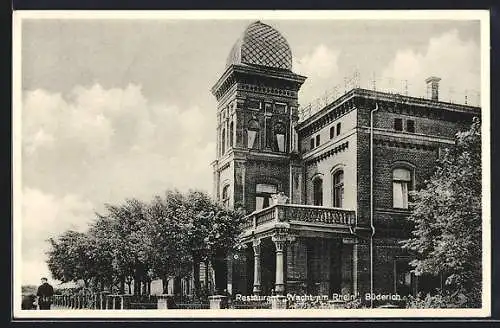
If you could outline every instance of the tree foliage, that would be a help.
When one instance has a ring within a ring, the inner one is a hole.
[[[133,199],[127,199],[121,204],[116,205],[106,204],[106,214],[96,214],[95,220],[86,233],[67,231],[56,239],[50,239],[51,246],[47,262],[54,278],[64,281],[83,279],[93,283],[94,287],[101,290],[107,287],[111,289],[119,284],[120,292],[124,292],[124,286],[134,281],[134,292],[140,292],[140,282],[148,283],[153,278],[160,278],[167,282],[169,277],[190,275],[195,268],[195,289],[199,292],[199,262],[213,261],[216,257],[226,254],[236,243],[242,215],[224,207],[214,201],[203,192],[191,191],[185,194],[168,190],[163,197],[157,196],[148,203]]]
[[[95,263],[91,260],[91,255],[93,251],[93,245],[89,243],[88,236],[83,233],[69,230],[60,235],[58,239],[50,238],[51,249],[48,253],[48,259],[47,263],[53,277],[64,282],[80,280],[81,278],[87,285],[90,280],[96,271]]]
[[[469,131],[457,133],[454,146],[444,150],[438,161],[437,169],[432,177],[426,183],[424,188],[414,193],[415,207],[410,219],[415,225],[412,238],[404,242],[404,247],[416,252],[417,257],[412,263],[415,267],[415,273],[443,274],[445,278],[445,285],[448,292],[464,294],[467,298],[467,306],[480,306],[481,298],[481,257],[482,215],[481,202],[482,198],[481,177],[481,126],[479,120],[475,119]]]

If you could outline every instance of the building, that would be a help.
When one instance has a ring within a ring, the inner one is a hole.
[[[217,156],[213,163],[214,181],[214,195],[227,206],[244,210],[247,214],[240,242],[247,247],[242,253],[228,255],[226,268],[216,283],[227,288],[230,293],[270,295],[273,291],[277,293],[328,295],[339,293],[346,295],[372,293],[381,294],[396,293],[405,295],[440,286],[436,277],[415,277],[410,271],[409,256],[398,242],[410,235],[411,227],[406,219],[411,211],[411,197],[409,193],[431,175],[441,149],[453,143],[455,132],[469,128],[473,117],[480,115],[480,108],[439,101],[439,77],[426,79],[430,96],[424,99],[358,88],[350,90],[308,118],[299,121],[299,91],[306,78],[293,72],[291,49],[284,37],[272,27],[258,21],[249,25],[228,55],[225,72],[211,89],[218,102],[217,117]]]

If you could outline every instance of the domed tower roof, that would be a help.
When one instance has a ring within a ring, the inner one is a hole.
[[[257,65],[281,69],[292,70],[292,55],[290,47],[287,41],[277,30],[270,26],[257,21],[249,25],[246,29],[241,38],[237,40],[228,56],[226,64],[226,68],[232,65]]]

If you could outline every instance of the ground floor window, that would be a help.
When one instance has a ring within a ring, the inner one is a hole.
[[[394,262],[394,292],[398,294],[403,296],[412,295],[416,295],[416,290],[417,278],[412,271],[413,267],[409,263],[409,259],[405,258],[397,258]]]

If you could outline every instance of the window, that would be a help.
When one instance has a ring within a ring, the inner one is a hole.
[[[259,148],[260,140],[260,132],[259,123],[255,120],[253,120],[249,122],[247,133],[247,148],[251,149],[255,149]]]
[[[224,155],[225,153],[226,134],[226,133],[225,129],[222,129],[221,144],[221,155]]]
[[[261,108],[261,102],[258,100],[253,99],[249,99],[247,102],[247,107],[250,109],[260,110]]]
[[[272,103],[265,103],[265,111],[269,113],[272,111]]]
[[[276,103],[275,106],[275,113],[280,114],[286,114],[287,110],[287,108],[286,104],[280,103]]]
[[[316,146],[319,146],[320,142],[320,135],[317,135],[316,138]]]
[[[415,131],[415,121],[413,120],[408,120],[406,121],[407,125],[407,132],[414,133]]]
[[[281,123],[277,123],[274,128],[274,149],[277,151],[281,152],[285,152],[285,126]]]
[[[408,209],[408,192],[411,187],[411,172],[407,169],[402,168],[398,168],[393,170],[393,207],[395,208]]]
[[[315,178],[317,179],[313,180],[313,204],[317,206],[322,206],[323,202],[323,182],[321,178]]]
[[[335,133],[335,127],[332,126],[330,129],[330,139],[332,139],[334,137]]]
[[[234,124],[232,121],[230,124],[228,139],[229,139],[229,147],[232,147],[233,146],[234,132]]]
[[[314,149],[315,145],[315,141],[314,138],[311,138],[310,143],[310,148],[311,150]]]
[[[224,207],[228,208],[229,206],[229,185],[225,185],[222,192],[222,202]]]
[[[333,178],[333,206],[342,208],[343,207],[344,199],[344,173],[342,170],[334,173]]]
[[[266,184],[257,184],[256,187],[256,210],[258,210],[269,207],[271,202],[271,195],[277,193],[277,189],[276,185]]]
[[[341,123],[338,123],[337,126],[336,130],[337,128],[337,136],[340,135],[341,131]]]
[[[394,123],[394,130],[398,131],[402,131],[403,129],[403,123],[401,118],[395,118]]]
[[[395,269],[394,267],[395,279],[394,283],[395,289],[395,293],[404,296],[410,295],[414,289],[416,277],[414,275],[411,271],[412,269],[409,264],[407,259],[396,259],[394,263]]]

